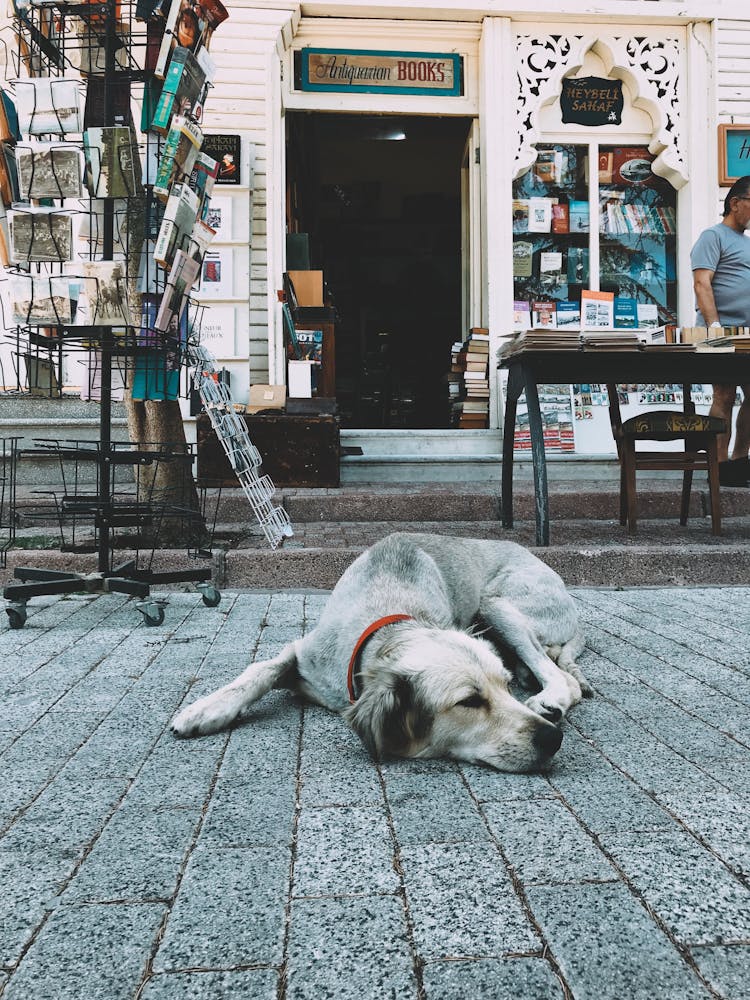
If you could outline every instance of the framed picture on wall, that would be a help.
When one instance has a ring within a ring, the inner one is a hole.
[[[745,125],[735,124],[720,124],[718,128],[719,185],[728,187],[741,177],[750,174],[750,124]]]

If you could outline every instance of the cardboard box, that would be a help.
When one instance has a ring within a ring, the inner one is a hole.
[[[290,270],[288,273],[293,285],[299,307],[323,307],[323,270]]]
[[[245,408],[245,412],[252,414],[268,409],[283,409],[286,402],[286,385],[268,385],[258,384],[250,386],[248,404]]]

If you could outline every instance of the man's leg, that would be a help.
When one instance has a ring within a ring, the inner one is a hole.
[[[727,431],[717,436],[718,461],[722,462],[728,459],[728,450],[732,427],[732,412],[736,394],[736,386],[724,384],[713,384],[713,401],[708,415],[723,418],[727,427]],[[744,454],[747,455],[747,447]]]
[[[746,384],[741,386],[744,398],[738,412],[735,428],[735,436],[732,453],[732,459],[746,459],[750,450],[750,384]]]

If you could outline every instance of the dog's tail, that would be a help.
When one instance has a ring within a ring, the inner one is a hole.
[[[233,722],[251,705],[275,686],[282,686],[283,680],[296,671],[297,663],[296,643],[292,642],[286,645],[276,657],[252,664],[231,683],[207,696],[200,699],[177,714],[170,725],[176,736],[187,737],[203,735],[224,729]]]
[[[582,630],[578,629],[574,636],[561,647],[557,663],[560,668],[573,676],[578,681],[584,698],[593,696],[593,690],[577,664],[577,658],[585,648],[585,639]]]

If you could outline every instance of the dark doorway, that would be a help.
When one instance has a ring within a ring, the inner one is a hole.
[[[450,425],[450,406],[444,377],[451,369],[451,344],[463,340],[461,291],[462,285],[460,176],[470,119],[460,118],[352,115],[294,112],[287,115],[288,232],[308,233],[312,268],[322,269],[336,312],[336,392],[343,428],[442,428]]]

